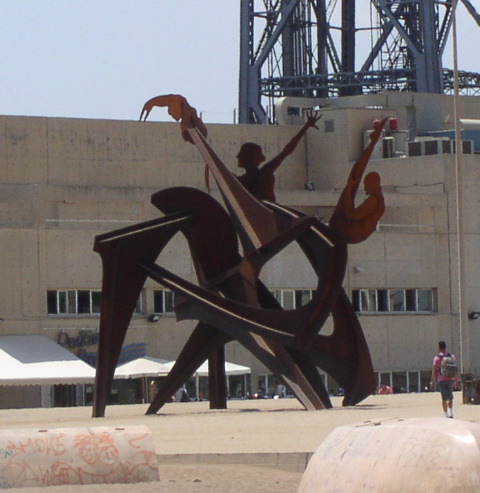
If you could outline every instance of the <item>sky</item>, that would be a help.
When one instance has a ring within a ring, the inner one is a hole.
[[[137,120],[144,102],[154,96],[171,93],[182,94],[200,112],[205,123],[231,123],[238,104],[239,34],[240,0],[71,0],[1,0],[0,5],[0,115],[17,115]],[[480,29],[463,6],[459,3],[459,69],[480,72]],[[165,110],[153,110],[149,120],[170,120]],[[452,67],[451,52],[446,52],[444,66]],[[471,0],[476,9],[480,12],[480,0]],[[357,7],[368,0],[358,0]]]
[[[176,93],[184,95],[198,111],[203,111],[205,120],[220,119],[231,122],[233,110],[237,104],[239,35],[239,2],[234,0],[77,0],[1,0],[0,8],[0,114],[119,119],[138,119],[143,103],[148,99],[161,94]]]

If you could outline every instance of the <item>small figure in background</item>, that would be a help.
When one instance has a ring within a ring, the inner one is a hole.
[[[150,382],[149,393],[149,402],[152,402],[154,399],[158,391],[158,385],[156,381],[155,380],[151,380]]]
[[[438,344],[439,353],[434,357],[430,384],[431,390],[435,390],[436,384],[441,394],[442,402],[442,408],[447,418],[453,418],[453,390],[456,383],[458,389],[460,386],[460,380],[457,368],[455,356],[447,351],[447,347],[445,341],[440,341]]]
[[[173,397],[173,402],[189,402],[188,392],[187,391],[185,385],[183,385],[183,386],[179,388]]]
[[[377,390],[377,394],[380,395],[388,395],[393,393],[393,392],[391,387],[386,385],[387,384],[381,384],[379,388]]]

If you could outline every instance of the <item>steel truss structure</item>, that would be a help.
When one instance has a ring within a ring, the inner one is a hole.
[[[284,96],[305,97],[329,97],[375,93],[386,90],[434,93],[450,93],[453,89],[453,71],[442,66],[442,57],[450,31],[455,0],[370,0],[367,27],[357,26],[356,0],[257,0],[241,0],[241,18],[239,123],[264,123],[273,119],[273,105],[275,98]],[[480,95],[480,73],[459,72],[461,94]],[[470,0],[461,1],[480,26],[480,17]]]

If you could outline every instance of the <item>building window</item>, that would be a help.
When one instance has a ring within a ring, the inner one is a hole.
[[[429,311],[431,312],[436,311],[435,300],[433,294],[433,290],[417,289],[415,294],[417,295],[416,299],[418,311]]]
[[[354,308],[357,312],[365,312],[414,313],[420,312],[425,313],[436,312],[435,293],[435,289],[359,289],[352,291],[352,300]]]
[[[292,116],[300,116],[300,108],[298,107],[288,106],[287,109],[287,115]]]
[[[332,119],[328,119],[324,120],[324,129],[325,133],[331,133],[335,131],[334,120]]]
[[[55,315],[99,315],[101,311],[101,290],[47,290],[47,306],[48,314]],[[141,305],[139,299],[135,309],[135,313],[141,313]]]
[[[291,310],[299,308],[303,306],[309,302],[312,298],[313,290],[304,290],[282,289],[277,290],[273,290],[272,293],[280,304],[284,310]]]
[[[174,311],[175,295],[173,291],[167,290],[154,290],[154,313],[173,313]]]
[[[406,291],[401,289],[397,289],[393,290],[389,290],[390,298],[390,311],[406,311],[405,297]]]

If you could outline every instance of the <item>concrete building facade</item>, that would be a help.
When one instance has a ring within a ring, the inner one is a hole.
[[[462,156],[461,208],[457,208],[456,156],[435,132],[453,129],[453,98],[441,95],[391,93],[330,100],[316,132],[313,128],[276,173],[277,201],[328,221],[354,161],[358,158],[374,120],[391,117],[392,124],[366,170],[380,173],[387,209],[377,231],[366,242],[351,246],[344,286],[351,296],[365,332],[379,381],[393,385],[398,391],[423,391],[439,339],[445,339],[451,351],[459,356],[464,373],[480,374],[480,321],[467,316],[480,310],[480,209],[478,190],[480,183],[480,150],[473,145]],[[95,362],[102,270],[100,258],[92,249],[96,235],[160,216],[160,212],[150,204],[150,195],[162,188],[181,185],[206,190],[204,164],[196,148],[182,140],[178,124],[168,123],[4,116],[0,120],[0,253],[3,288],[0,292],[0,335],[43,334],[56,341],[88,361]],[[195,324],[190,321],[176,322],[172,309],[172,295],[151,280],[147,282],[126,338],[123,359],[144,355],[174,360]],[[261,145],[267,158],[276,155],[296,132],[302,120],[303,102],[288,100],[278,110],[289,125],[208,125],[208,140],[222,160],[236,173],[236,154],[242,142],[253,141]],[[288,308],[304,301],[317,282],[294,244],[267,265],[260,277]],[[159,262],[182,277],[196,281],[186,241],[178,234],[160,256]],[[227,360],[252,367],[249,392],[269,383],[266,369],[236,342],[227,345]],[[459,328],[458,244],[463,252],[465,323]],[[480,97],[462,97],[459,104],[461,117],[474,121],[480,113]],[[14,399],[11,388],[0,387],[1,401]],[[213,179],[209,180],[212,196],[221,199]],[[459,210],[463,233],[457,236]],[[333,382],[326,383],[335,392]]]

